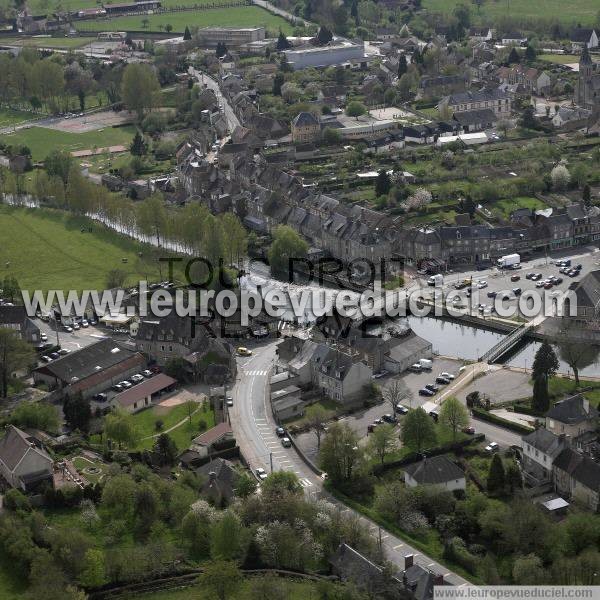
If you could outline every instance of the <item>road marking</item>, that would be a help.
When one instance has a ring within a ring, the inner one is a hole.
[[[430,563],[426,566],[431,567],[435,565],[436,564],[432,562],[433,563]]]
[[[311,481],[305,478],[299,480],[300,484],[304,487],[309,487],[313,485]]]
[[[402,543],[400,544],[399,544],[393,547],[393,550],[397,551],[400,548],[404,546],[404,544]]]
[[[384,540],[386,539],[390,536],[387,534],[383,535],[382,534],[381,539]]]

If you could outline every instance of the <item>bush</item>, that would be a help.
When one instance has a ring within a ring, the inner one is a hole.
[[[28,498],[22,493],[16,489],[11,489],[6,492],[4,498],[3,505],[7,510],[16,511],[31,511],[31,505]]]
[[[176,148],[174,142],[170,141],[161,141],[157,146],[154,151],[154,155],[157,160],[167,160],[171,158],[175,155]]]
[[[446,545],[444,551],[444,557],[448,560],[454,562],[462,567],[470,573],[474,574],[476,571],[477,561],[477,557],[470,553],[466,547],[464,540],[459,537],[453,537]]]

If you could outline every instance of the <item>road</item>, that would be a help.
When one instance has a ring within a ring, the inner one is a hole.
[[[221,92],[217,81],[205,73],[192,67],[189,67],[189,73],[194,76],[201,85],[206,85],[208,88],[213,90],[217,98],[226,118],[230,132],[232,132],[236,127],[242,125],[225,96]]]
[[[322,480],[302,461],[294,448],[283,448],[274,431],[276,426],[269,408],[268,394],[270,373],[275,359],[276,341],[261,348],[255,348],[253,357],[238,359],[238,377],[232,391],[234,405],[230,410],[231,424],[238,443],[252,470],[261,467],[270,473],[272,460],[273,470],[285,470],[295,472],[308,497],[315,499],[322,496],[339,507],[342,512],[354,514],[375,536],[381,534],[381,540],[387,559],[403,570],[405,556],[412,554],[416,563],[438,574],[443,574],[446,582],[456,586],[463,586],[469,584],[466,580],[389,532],[382,530],[373,522],[331,497],[323,489]]]

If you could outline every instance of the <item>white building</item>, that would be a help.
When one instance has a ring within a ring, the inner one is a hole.
[[[326,67],[365,59],[365,55],[364,44],[356,44],[348,40],[337,38],[325,46],[305,46],[284,51],[288,61],[294,70],[298,70],[310,67]]]
[[[405,484],[409,487],[415,487],[424,485],[437,487],[447,491],[462,490],[466,490],[466,481],[464,472],[452,461],[444,455],[430,458],[426,458],[420,462],[407,466],[404,471]]]

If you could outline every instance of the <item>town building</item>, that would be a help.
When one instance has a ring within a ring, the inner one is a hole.
[[[259,26],[255,27],[240,28],[232,27],[206,27],[198,29],[197,36],[198,44],[203,47],[213,48],[220,44],[225,44],[228,49],[235,48],[247,44],[264,40],[266,35],[266,31],[264,27]]]
[[[420,81],[419,86],[419,92],[422,97],[426,99],[437,98],[441,96],[465,91],[467,84],[464,75],[441,75],[437,76],[423,76]]]
[[[222,422],[193,439],[190,446],[190,450],[197,453],[198,457],[204,457],[208,456],[214,452],[217,445],[234,439],[233,435],[233,431],[231,427],[228,423]]]
[[[466,480],[464,471],[444,454],[440,456],[428,457],[418,462],[404,467],[404,480],[407,487],[426,486],[433,486],[447,491],[466,490]]]
[[[538,70],[538,69],[524,66],[519,64],[512,67],[499,67],[497,74],[498,80],[502,83],[512,85],[516,84],[522,86],[526,93],[540,94],[548,90],[551,85],[551,79],[547,72]]]
[[[40,344],[40,332],[39,328],[28,316],[23,306],[12,306],[2,305],[0,308],[0,327],[4,327],[16,331],[22,340],[35,344]]]
[[[592,111],[592,114],[597,115],[600,110],[600,67],[598,63],[594,63],[588,50],[587,45],[583,47],[579,63],[579,72],[578,79],[575,91],[575,103],[582,108]]]
[[[578,27],[573,29],[570,35],[570,39],[572,51],[576,53],[581,52],[584,48],[591,49],[596,49],[599,45],[599,41],[598,32],[592,28],[586,28]]]
[[[177,385],[177,381],[164,373],[160,373],[114,396],[111,402],[112,407],[123,409],[125,412],[134,413],[151,406],[154,402],[175,389]]]
[[[306,403],[302,401],[300,388],[294,385],[286,386],[288,387],[271,392],[271,404],[274,415],[279,422],[303,416]]]
[[[307,112],[301,112],[292,120],[291,127],[292,139],[294,143],[310,143],[319,140],[321,136],[321,126],[318,118],[313,113]]]
[[[553,470],[553,481],[555,489],[558,493],[576,502],[589,510],[596,512],[599,507],[600,481],[600,465],[589,457],[583,455],[571,448],[566,448],[556,457]]]
[[[229,504],[233,499],[235,495],[235,491],[240,475],[233,463],[223,458],[216,458],[194,470],[204,483],[200,491],[200,495],[215,506],[223,506]]]
[[[569,441],[564,434],[558,436],[546,429],[540,428],[522,438],[523,456],[522,470],[526,482],[533,486],[545,484],[551,481],[553,477],[552,468],[555,460],[561,452],[569,447]]]
[[[288,62],[294,70],[299,70],[310,67],[321,68],[336,65],[341,65],[352,62],[366,62],[364,44],[358,44],[342,38],[336,38],[328,44],[324,46],[314,46],[309,44],[284,51],[286,57]]]
[[[0,473],[10,486],[24,492],[29,492],[47,485],[53,486],[53,460],[46,451],[40,441],[14,426],[9,424],[4,435],[0,441]]]
[[[468,111],[488,109],[492,110],[498,118],[502,118],[510,116],[512,108],[512,102],[510,94],[497,88],[492,90],[476,91],[470,91],[447,96],[440,101],[437,107],[441,114],[448,113],[448,116],[452,116],[456,113]]]
[[[161,2],[158,0],[141,0],[136,2],[117,3],[104,5],[104,8],[108,16],[129,13],[139,13],[157,9],[161,7]]]
[[[557,435],[565,435],[569,437],[573,445],[577,445],[579,440],[583,440],[587,434],[595,434],[598,424],[598,410],[593,406],[591,406],[589,401],[584,395],[576,395],[558,402],[546,413],[546,429]]]

